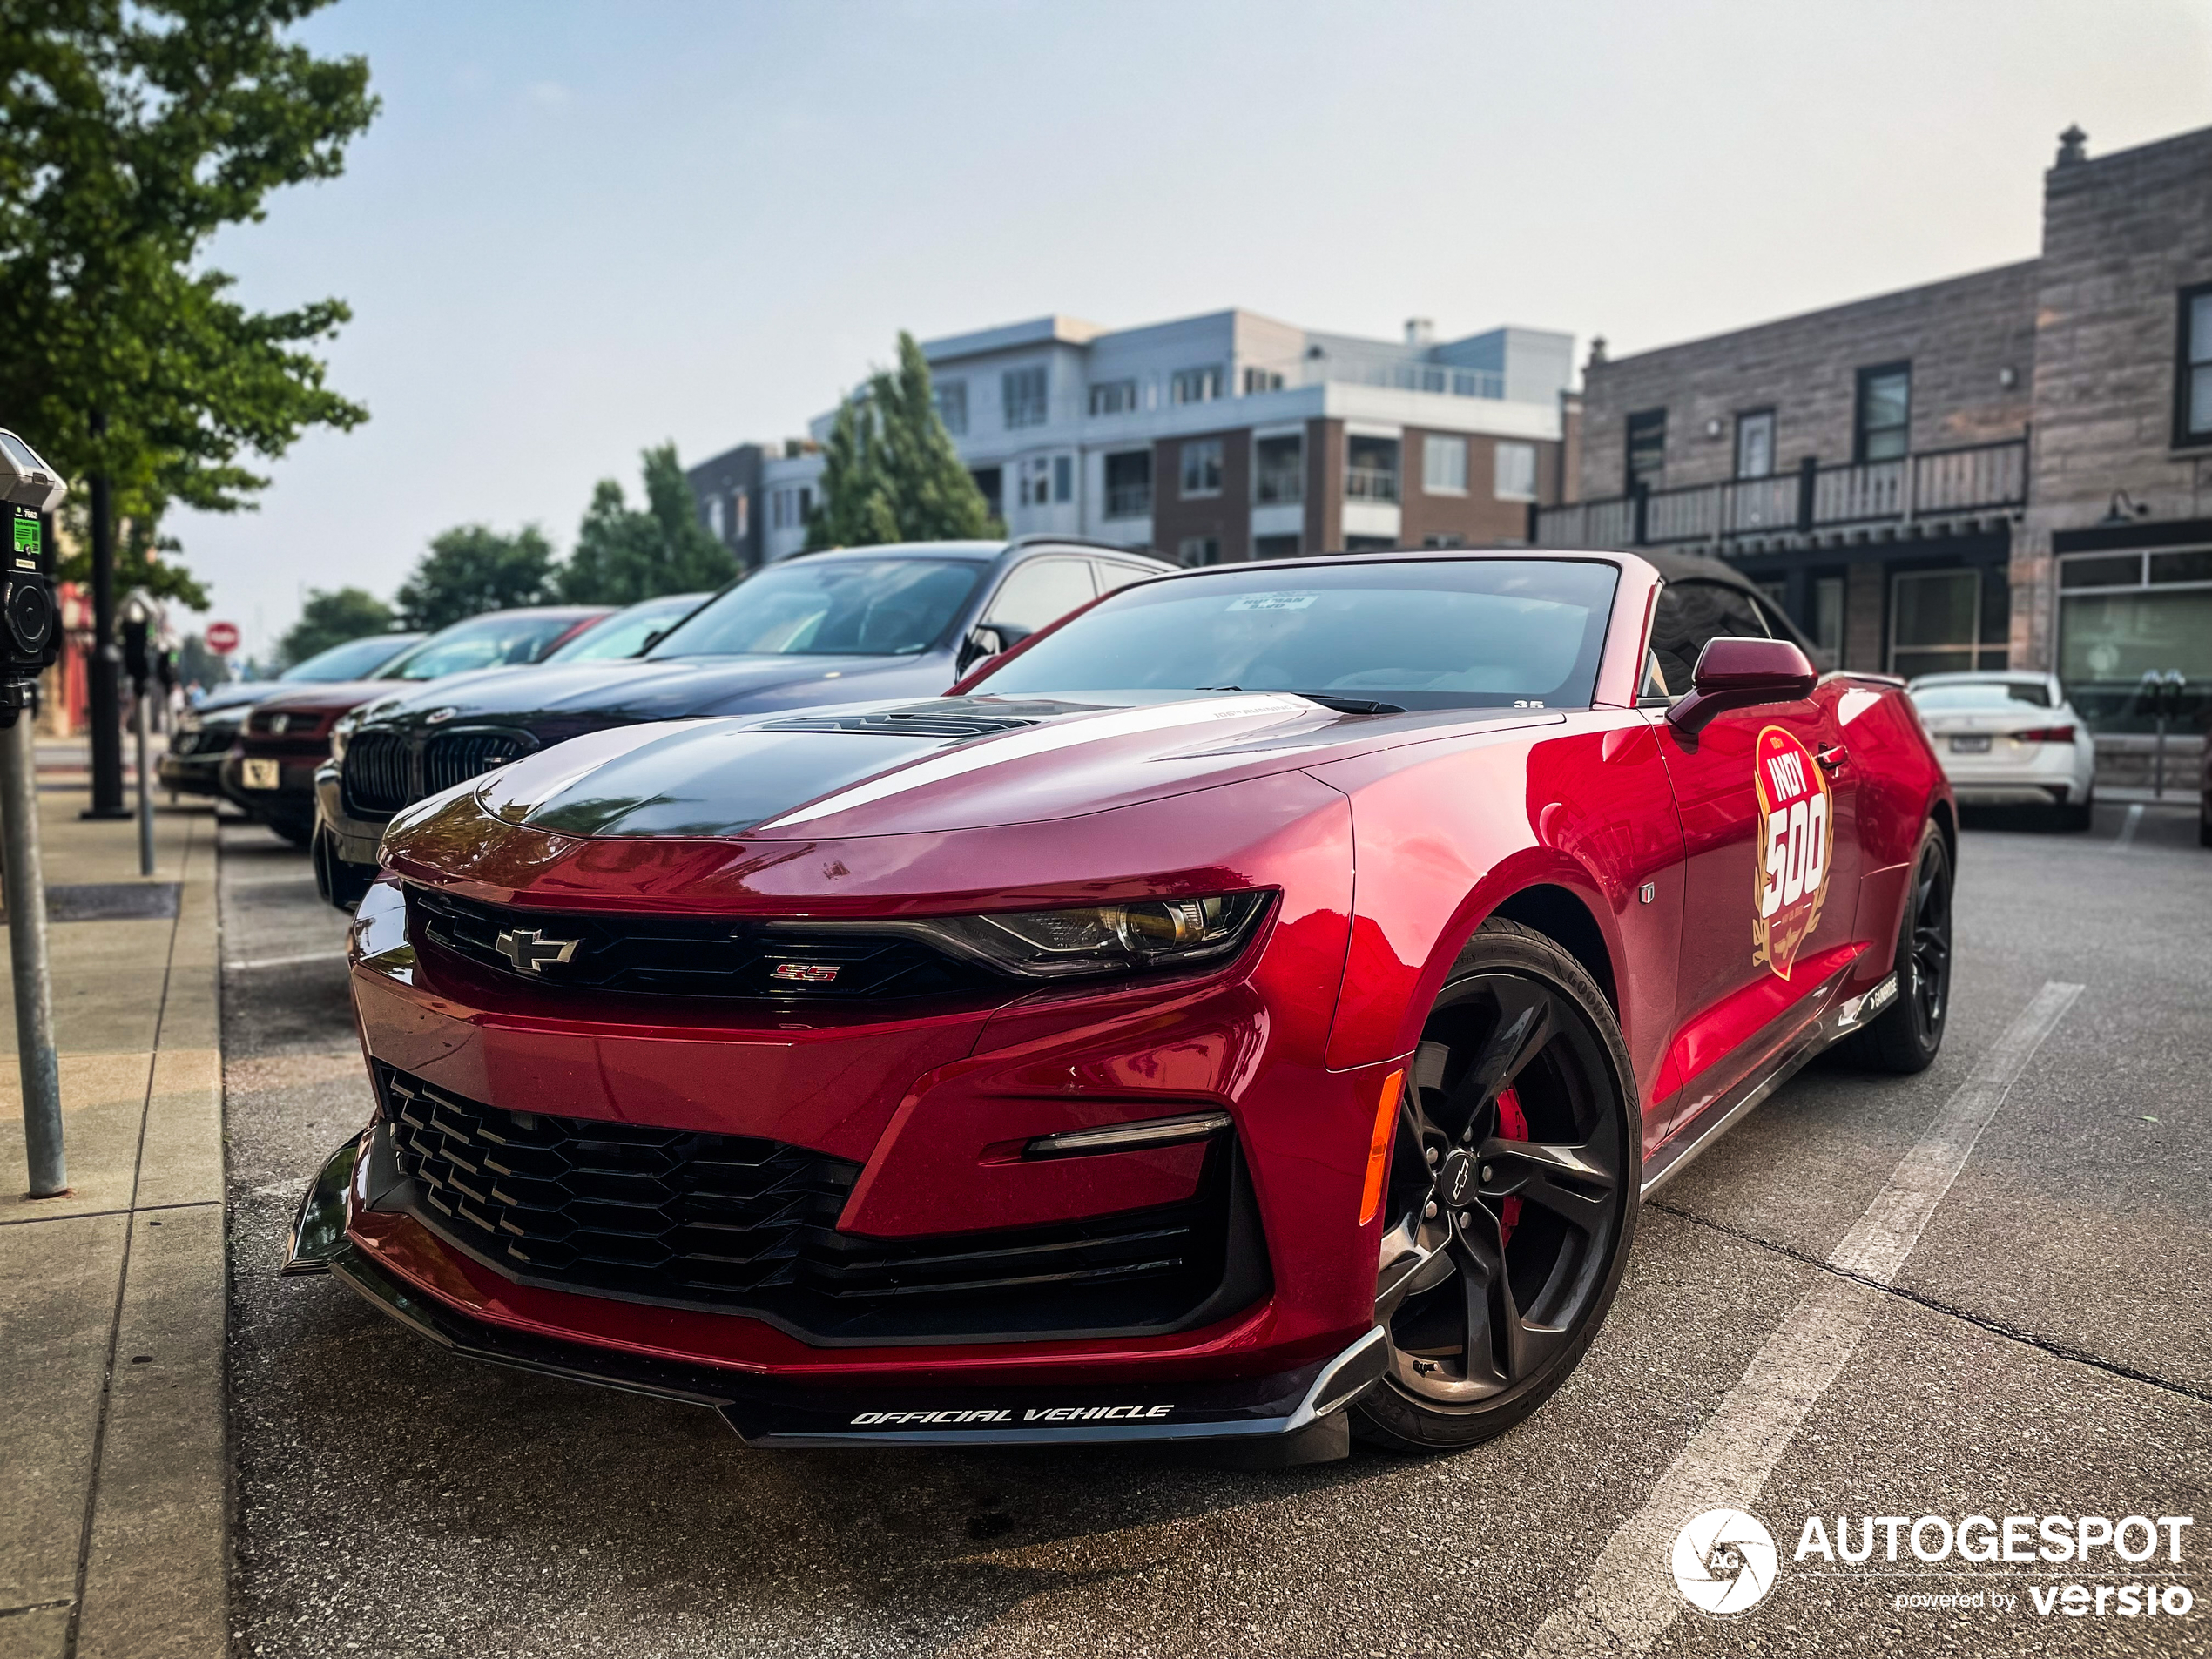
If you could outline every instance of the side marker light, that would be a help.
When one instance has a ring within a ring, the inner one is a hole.
[[[1372,1221],[1379,1211],[1388,1158],[1405,1075],[1401,1069],[1388,1075],[1382,1082],[1366,1166],[1359,1221],[1362,1227]]]

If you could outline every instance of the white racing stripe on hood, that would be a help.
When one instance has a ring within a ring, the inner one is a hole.
[[[760,830],[772,830],[826,817],[988,767],[1081,745],[1142,733],[1204,725],[1224,720],[1309,714],[1317,706],[1298,697],[1268,696],[1211,698],[1150,706],[1105,714],[1073,716],[967,745],[873,778],[758,826]]]

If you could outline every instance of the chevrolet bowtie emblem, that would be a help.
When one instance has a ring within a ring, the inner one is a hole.
[[[502,930],[497,936],[494,948],[509,961],[519,972],[539,974],[545,964],[568,964],[581,941],[577,940],[547,939],[536,929]]]

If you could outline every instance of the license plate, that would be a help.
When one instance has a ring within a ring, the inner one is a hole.
[[[241,763],[243,787],[254,790],[275,790],[280,786],[280,763],[275,759],[244,759]]]
[[[1955,736],[1950,739],[1950,751],[1954,753],[1987,753],[1992,748],[1992,738],[1986,735]]]

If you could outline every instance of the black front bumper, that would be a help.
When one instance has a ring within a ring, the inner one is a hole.
[[[771,1447],[1054,1445],[1148,1441],[1298,1441],[1316,1448],[1291,1460],[1341,1454],[1349,1447],[1343,1407],[1383,1376],[1383,1334],[1372,1330],[1332,1358],[1263,1378],[1128,1386],[924,1388],[893,1382],[876,1386],[806,1386],[520,1332],[471,1318],[425,1295],[383,1269],[346,1236],[347,1194],[358,1160],[371,1150],[374,1130],[340,1147],[302,1197],[282,1272],[289,1276],[330,1273],[387,1315],[440,1345],[472,1359],[715,1409],[746,1444]]]

